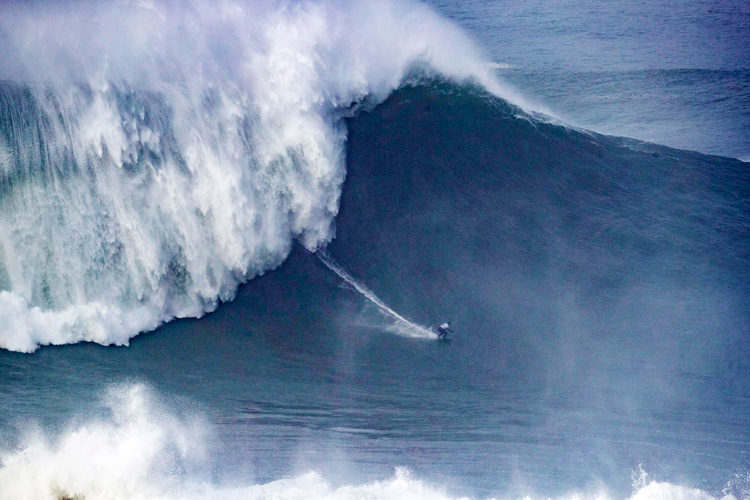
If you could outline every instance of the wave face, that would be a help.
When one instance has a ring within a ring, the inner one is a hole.
[[[348,122],[347,160],[350,164],[337,221],[338,235],[329,252],[398,312],[434,316],[439,303],[460,311],[468,308],[467,297],[487,299],[482,306],[496,307],[528,285],[526,298],[549,296],[553,303],[569,293],[581,300],[581,308],[595,311],[606,302],[664,300],[669,292],[689,301],[696,299],[720,307],[733,304],[743,311],[750,258],[747,227],[750,223],[750,172],[742,161],[679,150],[626,138],[610,137],[541,121],[482,89],[441,83],[400,89],[374,111],[361,114]],[[485,317],[506,318],[512,311],[490,310]],[[688,315],[713,309],[688,306]],[[399,297],[403,304],[390,303],[388,297]],[[604,316],[613,310],[599,309]]]
[[[472,77],[494,87],[471,44],[457,30],[422,6],[395,2],[254,2],[181,2],[56,5],[2,6],[0,33],[5,48],[0,61],[0,176],[0,347],[30,352],[40,345],[92,341],[104,344],[126,344],[131,337],[176,317],[197,317],[233,297],[238,284],[281,264],[296,239],[312,250],[334,237],[333,222],[345,173],[343,113],[365,99],[375,104],[416,72],[434,71],[458,79]]]

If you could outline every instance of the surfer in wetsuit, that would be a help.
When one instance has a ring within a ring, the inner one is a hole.
[[[444,322],[444,323],[437,327],[438,333],[438,339],[446,339],[447,341],[447,334],[449,333],[453,333],[453,332],[450,328],[450,323],[448,322]]]

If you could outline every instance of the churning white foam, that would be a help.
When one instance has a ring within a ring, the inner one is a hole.
[[[343,109],[365,99],[381,101],[418,67],[458,81],[471,78],[497,92],[502,91],[468,39],[457,28],[422,5],[403,1],[206,1],[34,3],[0,5],[0,112],[0,348],[31,352],[40,345],[92,341],[104,344],[126,344],[131,337],[176,317],[198,317],[233,297],[238,284],[282,263],[296,238],[312,251],[331,240],[345,171]]]
[[[198,476],[210,458],[205,455],[204,445],[207,425],[198,417],[178,419],[160,405],[157,396],[146,386],[137,384],[112,387],[104,401],[107,416],[74,428],[58,439],[42,436],[31,437],[17,451],[0,454],[0,500],[51,500],[192,499],[250,500],[257,499],[448,499],[447,495],[415,478],[405,469],[397,469],[394,478],[358,486],[333,487],[318,473],[313,472],[264,484],[231,487],[213,484]],[[232,482],[242,484],[241,477]]]
[[[105,405],[110,411],[109,417],[87,423],[72,430],[54,443],[45,436],[30,437],[20,451],[3,453],[0,471],[0,500],[120,499],[125,498],[170,498],[162,495],[166,486],[180,474],[191,461],[202,458],[201,437],[203,426],[199,421],[187,424],[158,409],[153,395],[144,385],[113,387],[106,399]]]
[[[374,500],[443,500],[457,497],[418,478],[406,468],[398,467],[392,478],[367,483],[334,487],[320,473],[312,472],[263,484],[253,484],[240,478],[232,478],[233,487],[217,484],[207,479],[205,471],[213,458],[206,453],[205,441],[211,430],[203,418],[188,414],[179,418],[159,403],[159,399],[147,386],[136,384],[112,387],[104,399],[102,416],[72,427],[61,436],[32,435],[13,450],[0,453],[0,500],[133,500],[194,500],[316,499],[325,500],[369,499]],[[663,482],[653,481],[640,469],[630,500],[742,500],[746,491],[741,489],[739,498],[729,491],[717,498],[701,490]],[[616,497],[603,493],[573,493],[558,497],[562,500],[608,500]],[[539,497],[507,497],[534,500]],[[733,485],[728,483],[727,490],[733,490]]]

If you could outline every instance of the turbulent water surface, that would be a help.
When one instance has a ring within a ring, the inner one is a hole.
[[[0,499],[250,498],[750,498],[750,169],[750,87],[750,12],[742,2],[637,5],[574,3],[335,1],[300,2],[11,3],[0,6],[0,320]],[[455,332],[449,342],[436,341],[434,325],[449,320]]]

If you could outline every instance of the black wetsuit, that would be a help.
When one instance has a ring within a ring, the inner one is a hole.
[[[447,338],[447,334],[452,332],[452,330],[448,327],[443,327],[442,325],[437,328],[438,332],[438,339],[443,338],[443,339]]]

